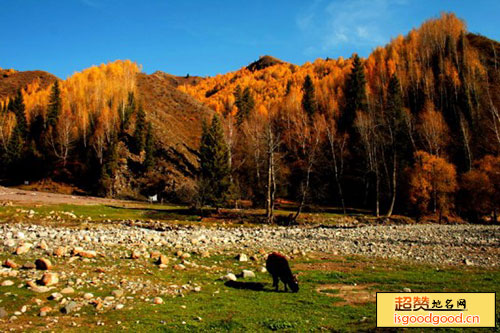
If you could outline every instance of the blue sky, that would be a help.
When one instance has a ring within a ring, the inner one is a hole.
[[[282,0],[251,1],[188,0],[0,0],[0,67],[21,70],[41,69],[63,78],[92,65],[119,59],[130,59],[142,65],[145,72],[150,73],[159,70],[178,75],[186,74],[207,76],[239,69],[262,55],[268,54],[299,65],[320,57],[349,57],[354,51],[366,57],[374,47],[385,44],[399,34],[405,34],[428,18],[438,16],[441,11],[451,11],[466,20],[470,30],[500,41],[500,0],[318,0],[314,1]]]

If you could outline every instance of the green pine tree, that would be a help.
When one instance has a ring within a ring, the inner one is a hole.
[[[57,82],[56,80],[52,87],[47,111],[47,127],[55,128],[60,114],[61,114],[62,105],[60,89],[58,80]]]
[[[367,111],[366,92],[366,80],[363,66],[360,59],[356,53],[354,56],[352,70],[345,83],[345,101],[346,103],[342,117],[341,117],[339,126],[341,131],[345,132],[346,131],[350,132],[353,131],[353,125],[357,110],[358,111]]]
[[[12,102],[9,105],[9,110],[15,114],[16,118],[16,127],[18,127],[19,132],[24,140],[28,134],[28,125],[25,110],[25,106],[23,96],[21,90],[18,90],[16,95]]]
[[[230,184],[230,176],[229,153],[228,147],[224,137],[224,133],[221,121],[217,114],[213,118],[210,127],[204,124],[201,141],[200,152],[201,177],[200,184],[200,197],[202,205],[207,204],[217,207],[222,206],[226,201],[229,192]]]
[[[111,141],[105,153],[103,166],[101,166],[100,175],[98,183],[98,194],[105,196],[114,196],[114,179],[118,170],[118,162],[119,158],[118,151],[118,138],[116,133],[112,133]]]
[[[134,135],[134,140],[137,154],[138,153],[139,153],[143,150],[144,150],[146,142],[146,130],[147,132],[146,116],[144,111],[142,105],[139,105],[136,116],[136,121]]]
[[[123,133],[128,130],[129,124],[130,124],[130,120],[132,115],[135,111],[136,106],[134,93],[133,92],[129,92],[127,102],[123,107],[123,109],[121,113],[120,112],[120,116],[121,124],[120,122],[121,132]]]
[[[237,124],[239,125],[249,118],[255,106],[255,102],[253,96],[249,87],[246,87],[241,94],[241,98],[239,102],[235,104],[238,108],[237,119]]]
[[[12,133],[5,152],[3,158],[3,165],[4,169],[10,177],[18,178],[20,169],[23,157],[24,147],[24,143],[22,131],[20,126],[16,125]]]
[[[235,104],[238,110],[241,110],[243,102],[242,95],[242,90],[240,85],[237,85],[233,94],[235,98]]]
[[[313,116],[317,111],[317,104],[315,96],[315,90],[314,85],[310,76],[308,75],[307,75],[304,81],[303,86],[302,88],[304,93],[303,96],[302,102],[302,106],[305,112],[312,118]]]

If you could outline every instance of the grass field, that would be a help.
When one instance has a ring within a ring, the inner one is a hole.
[[[274,292],[271,287],[271,280],[267,273],[259,273],[257,269],[263,262],[236,262],[232,256],[223,255],[207,258],[193,257],[199,264],[216,265],[219,269],[215,272],[191,268],[184,271],[158,270],[146,259],[139,261],[132,269],[128,266],[114,267],[111,273],[128,279],[138,278],[146,272],[147,278],[162,284],[181,284],[189,283],[203,286],[201,292],[163,297],[165,304],[155,305],[146,298],[141,300],[140,293],[121,310],[96,311],[93,305],[83,306],[78,317],[62,314],[56,311],[43,318],[38,317],[36,307],[32,307],[32,316],[18,319],[12,327],[27,326],[34,330],[41,329],[47,325],[57,330],[70,328],[83,332],[90,328],[94,331],[118,331],[123,329],[142,332],[151,331],[309,331],[323,330],[334,331],[350,331],[371,330],[375,328],[375,291],[400,291],[404,288],[410,288],[414,291],[475,291],[499,291],[500,271],[481,268],[438,267],[425,265],[410,264],[392,260],[370,259],[352,256],[324,256],[318,254],[307,257],[293,258],[293,270],[299,274],[300,291],[296,293]],[[263,282],[265,287],[263,291],[230,288],[217,279],[226,271],[239,272],[243,269],[251,269],[257,272],[255,278],[243,280],[247,282]],[[3,296],[0,305],[13,312],[23,304],[32,304],[34,295],[42,299],[49,295],[35,295],[27,289],[17,287],[17,280],[13,287],[2,287]],[[95,264],[78,264],[77,272],[91,272],[98,267],[113,267],[113,259],[102,258]],[[82,288],[78,293],[93,292],[96,297],[111,295],[111,290],[104,285],[98,288]],[[44,304],[59,309],[56,301],[48,301]],[[7,329],[9,325],[2,324],[0,328]],[[57,318],[57,325],[52,321]]]
[[[111,249],[107,255],[95,259],[70,262],[68,257],[50,257],[56,273],[72,275],[63,281],[70,282],[80,277],[87,282],[75,287],[75,293],[68,297],[81,300],[84,292],[91,292],[97,298],[104,299],[110,296],[122,279],[140,286],[135,293],[128,289],[120,300],[125,306],[119,310],[110,307],[99,310],[87,301],[78,312],[65,315],[60,312],[61,304],[47,297],[65,286],[61,284],[50,292],[37,294],[25,287],[26,277],[7,277],[14,285],[0,287],[0,304],[10,315],[27,304],[27,312],[13,321],[0,320],[0,330],[37,331],[41,330],[86,332],[90,330],[100,332],[118,331],[147,332],[153,331],[170,332],[188,331],[239,332],[279,331],[288,332],[325,331],[372,331],[376,329],[375,292],[380,291],[401,291],[406,287],[415,292],[500,292],[500,270],[496,268],[430,265],[412,262],[360,256],[336,255],[315,252],[295,255],[291,258],[292,271],[299,274],[300,289],[298,293],[274,292],[269,274],[259,271],[265,264],[263,255],[247,262],[240,262],[234,259],[235,252],[214,252],[209,257],[194,252],[189,260],[198,266],[179,270],[171,268],[159,269],[152,258],[144,257],[135,260],[127,259],[130,249],[125,246]],[[85,227],[92,226],[97,228],[112,221],[153,219],[169,223],[190,224],[207,224],[221,223],[224,219],[203,219],[186,207],[166,205],[130,204],[122,206],[94,205],[81,206],[77,205],[13,206],[0,207],[0,221],[7,223],[23,222]],[[219,278],[228,272],[239,273],[244,269],[249,269],[256,273],[256,278],[239,279],[241,288],[227,285]],[[0,253],[0,262],[12,257],[20,264],[34,261],[42,252],[16,256],[4,251]],[[180,264],[173,248],[157,248],[164,253]],[[264,290],[257,291],[246,288],[248,282],[264,283]],[[54,309],[45,317],[39,317],[40,306],[49,306]],[[171,290],[161,295],[164,304],[153,304],[152,300],[162,290]],[[336,213],[305,213],[305,217],[325,215],[328,219]],[[183,286],[201,286],[201,291],[196,292]],[[500,305],[497,297],[496,320],[500,319]],[[240,219],[234,217],[231,223],[239,224]],[[74,214],[76,218],[69,217],[66,213]],[[285,209],[278,214],[288,214]]]

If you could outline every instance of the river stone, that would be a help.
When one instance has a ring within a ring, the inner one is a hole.
[[[77,303],[73,301],[70,301],[69,303],[64,306],[61,310],[62,313],[67,314],[68,314],[75,310],[77,306]]]
[[[255,277],[255,273],[253,271],[249,270],[243,270],[242,273],[243,278],[253,278]]]
[[[35,260],[35,265],[38,270],[49,270],[52,268],[52,264],[51,263],[48,259],[42,258]]]

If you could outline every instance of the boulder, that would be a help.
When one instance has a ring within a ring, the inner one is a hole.
[[[97,255],[96,251],[79,251],[77,255],[84,258],[95,258]]]
[[[65,256],[67,251],[66,248],[62,247],[59,247],[55,249],[53,253],[53,256],[57,257],[61,257]]]
[[[31,248],[33,245],[30,243],[25,243],[16,248],[15,254],[20,255],[28,253]]]
[[[159,259],[161,255],[162,254],[158,251],[152,251],[150,254],[150,258],[153,259]]]
[[[63,294],[71,294],[75,292],[73,288],[71,287],[67,287],[63,289],[60,292]]]
[[[233,273],[229,273],[227,274],[221,278],[224,281],[236,281],[237,279],[237,278]]]
[[[112,291],[112,295],[117,298],[122,297],[124,295],[124,291],[119,289],[118,290],[114,290]]]
[[[49,300],[53,300],[58,301],[63,298],[63,295],[60,293],[59,293],[55,292],[57,293],[53,293],[49,296]]]
[[[5,259],[4,266],[10,268],[15,269],[19,267],[19,265],[12,260],[11,259],[7,259],[6,261]]]
[[[166,265],[170,262],[169,261],[168,257],[162,254],[161,254],[157,261],[157,264],[160,265]]]
[[[27,284],[28,288],[33,291],[39,293],[44,293],[49,291],[50,290],[48,287],[44,286],[39,286],[33,281],[28,281]]]
[[[64,306],[61,310],[62,313],[67,314],[68,314],[74,311],[77,307],[77,303],[73,301],[70,301],[69,303]]]
[[[46,242],[44,241],[46,240],[42,240],[38,245],[39,248],[43,250],[47,250],[48,248],[48,246]]]
[[[46,316],[47,314],[48,313],[52,311],[53,309],[49,306],[45,306],[41,308],[40,307],[40,311],[39,315],[42,317]]]
[[[35,263],[31,262],[26,262],[28,263],[23,264],[22,269],[31,270],[31,269],[35,269],[36,267]]]
[[[248,258],[246,254],[240,253],[242,254],[237,255],[236,258],[237,260],[241,262],[245,262],[248,261]]]
[[[242,273],[242,277],[245,278],[255,278],[255,273],[253,271],[249,270],[243,270]]]
[[[50,286],[58,283],[59,281],[59,277],[57,273],[50,273],[48,272],[43,274],[41,281],[41,284],[45,286]]]
[[[52,268],[52,264],[51,263],[48,259],[42,258],[35,260],[35,265],[38,270],[49,270]]]
[[[91,293],[85,293],[83,296],[83,297],[85,300],[89,300],[93,298],[95,296]]]
[[[3,286],[10,286],[14,285],[14,282],[11,280],[7,280],[3,281],[0,285]]]
[[[130,254],[130,259],[139,259],[141,257],[141,253],[138,251],[132,251],[131,256]]]

